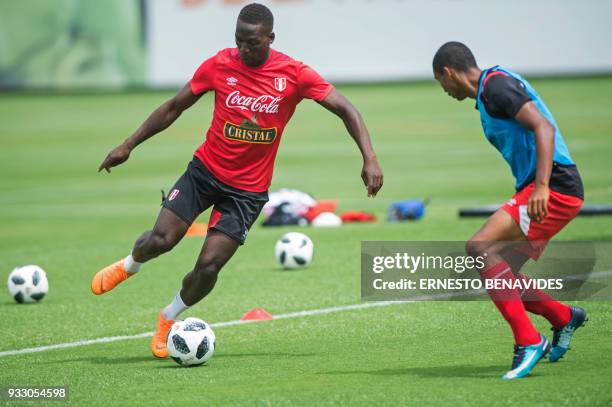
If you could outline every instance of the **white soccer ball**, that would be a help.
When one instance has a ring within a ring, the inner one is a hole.
[[[287,269],[294,269],[306,267],[311,263],[313,256],[313,251],[314,247],[313,243],[309,237],[302,233],[296,232],[292,232],[284,235],[276,242],[275,249],[275,255],[277,260],[281,266]]]
[[[189,317],[184,320],[175,322],[171,328],[167,338],[167,349],[170,357],[177,363],[182,366],[190,366],[203,364],[209,360],[213,355],[216,344],[216,340],[215,335],[209,324],[197,318]]]
[[[10,294],[17,303],[30,303],[39,302],[47,293],[49,288],[46,274],[44,270],[38,266],[34,265],[28,265],[15,268],[10,274],[7,283]]]

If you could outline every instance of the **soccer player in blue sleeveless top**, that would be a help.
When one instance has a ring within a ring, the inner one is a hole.
[[[439,49],[433,59],[434,76],[448,95],[460,101],[467,98],[475,99],[485,136],[509,164],[515,180],[516,195],[492,215],[467,243],[466,250],[471,256],[480,256],[487,252],[485,269],[481,273],[482,279],[529,280],[519,270],[529,258],[538,259],[547,242],[579,213],[584,197],[582,181],[554,118],[539,95],[527,81],[519,75],[498,66],[483,70],[477,66],[474,56],[467,46],[458,42],[448,42]],[[548,353],[550,362],[556,362],[567,352],[573,334],[587,319],[585,310],[579,307],[562,304],[539,289],[515,290],[489,290],[491,298],[512,329],[515,345],[512,366],[502,379],[513,379],[527,376],[538,362]],[[551,323],[553,332],[552,346],[543,334],[538,333],[528,317],[527,311],[544,317]]]

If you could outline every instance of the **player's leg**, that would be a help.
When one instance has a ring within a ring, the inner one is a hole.
[[[189,226],[187,223],[167,208],[162,208],[153,229],[145,232],[138,238],[130,254],[124,259],[122,259],[96,273],[92,281],[91,288],[94,294],[99,295],[107,292],[139,271],[142,264],[147,261],[171,250],[182,238],[185,234]]]
[[[509,288],[487,290],[495,305],[511,327],[515,341],[515,353],[511,369],[502,378],[511,379],[523,377],[529,374],[535,365],[550,349],[550,345],[546,338],[537,332],[529,318],[521,298],[520,290]],[[466,250],[472,256],[485,256],[485,268],[481,273],[481,279],[486,280],[505,280],[513,285],[515,277],[510,266],[501,255],[507,250],[519,250],[527,244],[526,239],[519,226],[509,214],[500,208],[466,244]]]
[[[577,329],[584,325],[588,318],[585,310],[578,306],[572,306],[561,303],[545,292],[536,288],[532,288],[529,284],[523,284],[524,287],[531,287],[524,289],[521,293],[521,297],[527,311],[544,317],[551,323],[553,334],[552,347],[549,356],[550,362],[555,362],[561,359],[569,349],[571,340]],[[510,265],[515,273],[516,277],[526,282],[531,279],[520,271],[523,265],[529,260],[530,256],[514,251],[510,251],[510,253],[505,253],[504,257]]]
[[[181,291],[176,295],[186,307],[191,306],[198,302],[210,293],[214,287],[218,275],[222,268],[233,255],[240,245],[244,244],[249,231],[268,199],[267,193],[256,193],[238,190],[219,183],[220,197],[217,201],[210,215],[208,234],[193,270],[184,277]],[[166,319],[175,319],[179,313],[165,312]]]
[[[186,306],[191,306],[197,303],[211,292],[216,283],[218,275],[222,268],[233,255],[241,243],[222,232],[212,229],[209,233],[193,270],[184,277],[180,294]]]
[[[542,316],[548,320],[554,329],[561,329],[571,320],[571,310],[569,306],[557,301],[547,293],[528,284],[523,284],[524,287],[528,287],[521,291],[521,297],[527,311],[534,314]],[[528,254],[519,252],[515,250],[508,250],[501,254],[513,271],[517,279],[527,282],[531,279],[520,271],[525,263],[531,258]]]
[[[545,243],[566,226],[573,219],[577,216],[583,203],[582,199],[576,196],[566,195],[553,190],[550,194],[548,205],[548,215],[542,223],[532,222],[526,218],[524,209],[531,191],[527,189],[518,193],[513,200],[514,205],[507,204],[503,207],[521,225],[521,229],[535,247],[540,246],[539,250],[529,253],[512,253],[513,270],[519,279],[526,280],[530,279],[519,271],[527,258],[526,254],[531,254],[537,259],[543,247],[540,243]],[[568,306],[557,301],[545,292],[535,289],[527,289],[521,294],[526,310],[544,316],[552,324],[553,336],[552,347],[549,357],[550,362],[555,362],[562,358],[569,349],[571,340],[576,331],[588,320],[585,310],[577,306]]]
[[[527,240],[520,228],[508,213],[501,209],[496,211],[474,235],[469,240],[466,245],[466,251],[473,255],[479,255],[487,253],[486,262],[489,267],[505,260],[501,254],[513,247],[519,247]]]
[[[137,240],[133,248],[131,255],[134,261],[141,264],[171,250],[184,236],[190,225],[170,210],[164,207],[160,211],[157,221],[152,230],[144,232]]]
[[[217,280],[218,275],[222,268],[233,255],[239,246],[239,242],[223,233],[213,229],[209,231],[194,269],[185,276],[182,283],[182,288],[169,305],[161,310],[158,316],[156,332],[152,340],[151,347],[154,356],[160,358],[167,357],[166,341],[168,332],[179,314],[198,302],[211,292]]]
[[[195,266],[193,270],[185,276],[181,289],[169,305],[162,309],[158,317],[158,326],[152,342],[152,351],[155,357],[162,358],[167,357],[166,344],[167,333],[173,322],[182,312],[208,295],[215,286],[218,275],[222,268],[233,255],[239,246],[243,244],[250,228],[258,216],[268,198],[267,193],[254,193],[237,190],[219,183],[220,198],[215,205],[209,221],[209,232]]]
[[[182,238],[197,216],[211,204],[208,195],[210,191],[210,186],[206,179],[202,179],[202,173],[195,158],[188,166],[186,170],[175,184],[168,197],[163,199],[162,208],[152,230],[144,232],[137,240],[130,254],[125,258],[99,271],[92,280],[91,289],[94,294],[99,295],[111,290],[118,284],[138,272],[143,263],[171,250]]]
[[[485,268],[480,275],[484,279],[493,279],[514,280],[515,278],[511,268],[502,255],[505,250],[527,244],[525,236],[509,214],[500,209],[492,215],[479,231],[475,233],[466,245],[467,252],[474,257],[481,256],[485,258]],[[528,317],[521,299],[520,291],[515,289],[508,289],[504,290],[489,290],[489,294],[493,300],[496,306],[511,326],[515,339],[515,344],[524,346],[540,343],[540,336]]]

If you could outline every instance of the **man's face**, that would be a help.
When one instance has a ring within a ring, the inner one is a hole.
[[[464,100],[468,95],[460,76],[456,71],[451,68],[444,67],[442,73],[434,73],[434,78],[438,81],[445,92],[450,96],[460,101]]]
[[[242,60],[247,66],[256,67],[262,65],[266,60],[268,56],[270,45],[274,39],[274,34],[269,27],[262,24],[251,24],[238,20],[236,28],[235,37],[236,44]]]

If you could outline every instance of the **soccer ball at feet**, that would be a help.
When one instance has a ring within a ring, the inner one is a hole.
[[[197,318],[189,317],[182,321],[176,321],[169,332],[167,340],[167,349],[170,357],[177,363],[182,366],[191,366],[203,364],[211,358],[214,352],[216,344],[215,334],[207,323]]]
[[[293,269],[305,267],[312,262],[314,244],[309,237],[302,233],[296,232],[292,232],[284,235],[276,242],[275,249],[276,258],[280,265],[287,269]]]
[[[45,271],[41,268],[35,265],[28,265],[15,268],[10,274],[7,284],[11,296],[19,303],[32,303],[40,301],[48,292],[48,281]]]

